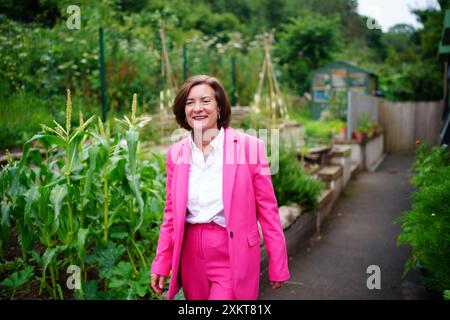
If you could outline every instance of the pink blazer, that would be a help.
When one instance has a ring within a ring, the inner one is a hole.
[[[260,223],[269,259],[269,268],[268,273],[270,281],[284,281],[290,279],[285,239],[279,215],[278,207],[272,183],[265,147],[263,141],[257,138],[237,131],[228,126],[225,130],[223,161],[223,201],[228,239],[229,252],[235,298],[239,300],[248,300],[257,299],[259,290],[260,262],[260,238],[257,221]],[[151,273],[167,276],[172,272],[167,299],[173,299],[181,287],[179,268],[187,207],[188,185],[191,152],[187,137],[169,147],[166,162],[167,179],[166,184],[166,201],[163,221],[161,226],[156,255],[152,264]]]

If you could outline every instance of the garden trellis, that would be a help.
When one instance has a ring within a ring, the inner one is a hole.
[[[167,110],[171,105],[174,99],[177,88],[177,82],[174,76],[168,53],[166,42],[163,22],[161,22],[159,32],[161,41],[162,49],[161,74],[163,79],[165,79],[165,86],[160,92],[160,111],[161,115],[167,115]]]
[[[262,112],[270,114],[269,115],[273,125],[276,125],[279,117],[284,118],[288,118],[287,110],[280,91],[278,82],[276,78],[271,60],[270,47],[271,49],[271,36],[269,33],[265,33],[264,38],[264,60],[262,70],[259,74],[259,81],[252,107],[252,123],[254,123],[256,115]],[[266,97],[265,105],[261,105],[263,87],[266,77],[268,82],[267,96]]]

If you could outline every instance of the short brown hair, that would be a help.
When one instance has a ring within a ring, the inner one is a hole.
[[[219,128],[223,127],[226,128],[230,125],[231,112],[231,108],[229,100],[225,90],[223,86],[217,78],[204,75],[196,75],[198,76],[193,76],[187,79],[180,88],[174,100],[173,109],[174,115],[175,113],[177,123],[182,127],[188,130],[192,130],[187,121],[185,115],[185,109],[187,98],[191,89],[195,86],[203,84],[209,85],[215,92],[215,98],[219,109],[220,118],[217,122]]]

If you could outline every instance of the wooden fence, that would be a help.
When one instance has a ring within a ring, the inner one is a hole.
[[[417,140],[426,141],[431,145],[437,145],[439,142],[439,134],[442,123],[443,101],[423,102],[391,102],[381,98],[353,93],[349,93],[348,118],[349,122],[348,127],[349,131],[357,127],[358,121],[363,113],[367,114],[374,120],[380,124],[385,130],[384,139],[385,151],[391,153],[402,153],[406,154],[413,153],[416,147],[415,146]]]
[[[417,102],[395,103],[383,100],[380,104],[380,124],[384,127],[386,132],[385,137],[386,152],[399,153],[411,153],[415,151],[416,140],[426,141],[431,145],[437,145],[439,142],[439,136],[442,120],[443,105],[442,101],[434,102]]]

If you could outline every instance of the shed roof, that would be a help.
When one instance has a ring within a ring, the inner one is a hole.
[[[446,10],[445,15],[443,27],[442,36],[442,43],[445,47],[445,45],[450,45],[450,10]]]
[[[343,61],[335,61],[314,71],[315,74],[320,73],[329,72],[329,70],[337,68],[343,68],[356,72],[360,72],[365,73],[376,77],[378,76],[374,73],[366,69],[357,66],[349,62]]]
[[[445,13],[441,38],[441,40],[439,44],[438,54],[442,56],[449,56],[450,54],[450,10],[447,10]]]
[[[446,56],[450,55],[450,45],[443,45],[441,41],[439,44],[439,52],[438,50],[439,55],[446,55]]]

